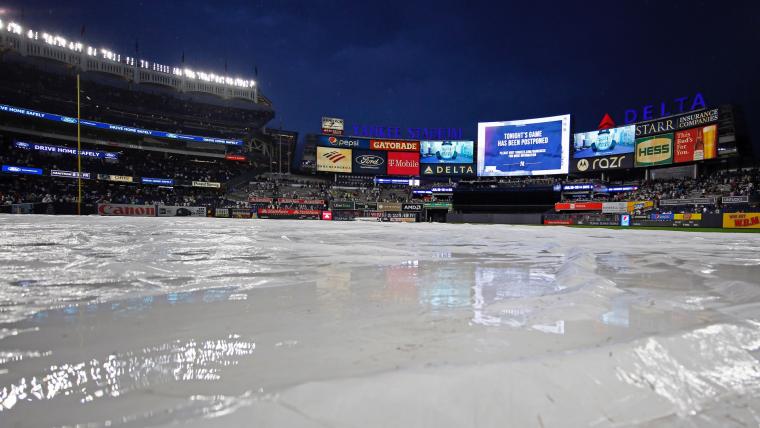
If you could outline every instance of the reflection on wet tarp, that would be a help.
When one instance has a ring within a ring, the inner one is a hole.
[[[234,334],[222,339],[194,340],[183,342],[178,341],[144,348],[140,351],[109,355],[104,358],[72,363],[65,363],[52,366],[46,371],[30,378],[23,378],[12,384],[0,387],[0,411],[7,411],[25,402],[31,403],[38,401],[50,400],[61,396],[76,396],[83,404],[105,397],[118,397],[136,388],[145,388],[149,386],[170,381],[214,381],[220,379],[220,368],[237,364],[240,357],[250,356],[255,348],[255,343],[243,339]]]

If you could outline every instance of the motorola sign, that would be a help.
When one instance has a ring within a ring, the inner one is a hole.
[[[609,170],[614,169],[633,168],[634,165],[633,154],[623,154],[619,155],[615,155],[600,157],[575,159],[571,162],[572,172],[589,172]]]

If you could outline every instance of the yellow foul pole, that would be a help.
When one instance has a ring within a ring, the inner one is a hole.
[[[77,145],[77,162],[78,166],[77,173],[78,187],[77,210],[77,214],[81,216],[82,192],[82,179],[81,156],[81,149],[80,110],[80,77],[78,73],[77,75]]]

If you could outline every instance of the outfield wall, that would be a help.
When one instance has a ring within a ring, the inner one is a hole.
[[[527,213],[523,214],[517,213],[447,213],[446,220],[447,223],[470,223],[503,224],[515,224],[520,225],[533,224],[538,225],[542,224],[542,214],[537,214]]]

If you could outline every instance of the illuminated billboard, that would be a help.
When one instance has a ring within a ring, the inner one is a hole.
[[[645,167],[672,164],[673,158],[673,133],[645,137],[636,139],[635,167]]]
[[[570,115],[511,121],[478,123],[478,149],[477,170],[479,176],[505,176],[567,174],[569,166],[570,124]]]
[[[420,158],[419,153],[409,152],[387,152],[387,175],[394,175],[415,176],[419,175],[420,167],[419,160]]]
[[[713,159],[717,157],[717,125],[713,124],[708,126],[689,129],[675,132],[673,156],[673,162],[676,163]]]
[[[420,153],[421,157],[420,162],[424,164],[466,164],[473,163],[474,159],[474,141],[421,141],[420,146]]]
[[[352,153],[353,159],[352,174],[369,175],[385,175],[387,170],[387,152],[362,150],[353,150]]]
[[[629,126],[578,133],[574,134],[573,155],[574,159],[626,154],[634,152],[635,142],[635,136],[636,128],[634,124]]]
[[[326,147],[317,147],[317,171],[325,172],[352,173],[352,151],[349,149],[334,148]]]

